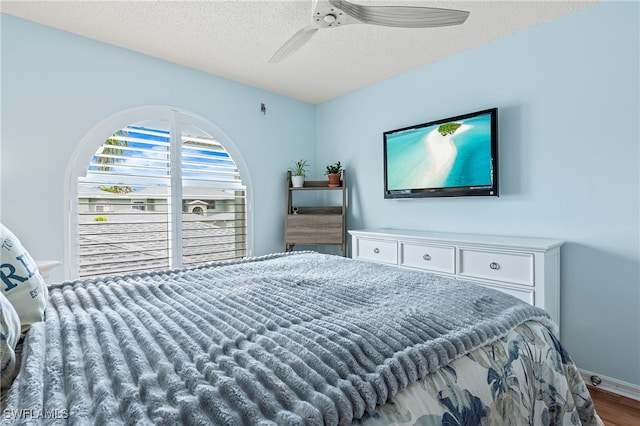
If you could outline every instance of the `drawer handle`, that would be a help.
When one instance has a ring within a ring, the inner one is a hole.
[[[380,253],[380,249],[376,247],[376,249],[375,247],[373,251],[375,251],[373,252],[377,254]]]
[[[431,260],[431,256],[428,254],[424,254],[422,258],[424,259],[422,260],[429,261]]]
[[[492,270],[497,270],[501,267],[500,266],[499,264],[495,262],[491,262],[489,266]]]

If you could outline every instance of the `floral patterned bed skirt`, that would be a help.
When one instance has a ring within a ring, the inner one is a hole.
[[[543,325],[531,321],[518,326],[502,339],[474,351],[412,385],[398,394],[392,402],[380,407],[357,423],[368,426],[493,425],[604,425],[595,411],[590,394],[576,366],[555,336]]]

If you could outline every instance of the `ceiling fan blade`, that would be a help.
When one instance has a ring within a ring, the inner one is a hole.
[[[319,29],[318,27],[312,24],[305,27],[296,32],[291,38],[284,43],[268,61],[270,63],[275,63],[279,62],[294,52],[298,50],[308,42]]]
[[[378,25],[395,27],[416,28],[423,28],[447,26],[462,24],[466,20],[469,15],[469,11],[464,11],[448,9],[413,6],[367,6],[351,3],[345,0],[329,0],[330,4],[364,23]]]

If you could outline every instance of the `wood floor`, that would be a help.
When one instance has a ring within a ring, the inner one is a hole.
[[[589,391],[594,401],[595,407],[598,414],[606,426],[635,426],[640,425],[640,401],[623,397],[614,393],[599,389],[589,386]]]

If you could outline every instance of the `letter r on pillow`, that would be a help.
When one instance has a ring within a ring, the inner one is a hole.
[[[5,285],[6,285],[5,292],[11,290],[16,287],[17,287],[19,283],[26,281],[29,277],[22,277],[15,274],[16,268],[11,264],[2,264],[0,267],[0,278]],[[6,268],[9,272],[7,275],[4,270]],[[10,280],[15,280],[19,282],[17,284]]]

